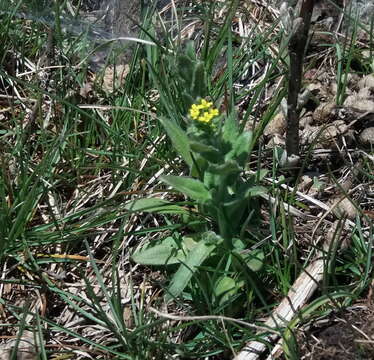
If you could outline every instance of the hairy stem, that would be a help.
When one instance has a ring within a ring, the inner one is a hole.
[[[301,0],[300,14],[294,21],[291,35],[288,47],[289,49],[289,58],[290,62],[289,69],[288,87],[287,112],[287,126],[286,149],[288,155],[299,155],[299,120],[298,97],[300,90],[303,71],[303,60],[309,32],[311,18],[314,6],[314,0]]]

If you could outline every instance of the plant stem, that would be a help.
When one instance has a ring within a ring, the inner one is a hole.
[[[289,43],[289,56],[290,60],[288,84],[288,96],[287,103],[288,107],[287,114],[287,127],[286,148],[288,156],[299,154],[299,120],[298,95],[300,91],[303,67],[304,54],[309,32],[311,18],[314,6],[314,0],[301,0],[300,16],[295,19],[293,25],[291,37]]]

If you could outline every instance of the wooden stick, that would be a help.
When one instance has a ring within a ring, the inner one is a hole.
[[[264,326],[272,328],[275,330],[283,328],[297,315],[299,310],[306,304],[316,289],[323,278],[324,269],[326,265],[326,255],[333,241],[341,241],[334,238],[337,233],[338,225],[344,226],[341,222],[337,220],[330,231],[327,236],[322,250],[317,253],[314,259],[299,276],[296,280],[286,296],[265,323]],[[233,360],[255,360],[259,359],[260,355],[267,351],[266,342],[273,343],[279,339],[280,335],[272,334],[263,337],[263,342],[255,340],[248,343]],[[261,337],[261,332],[257,334]],[[279,351],[279,347],[276,349]]]

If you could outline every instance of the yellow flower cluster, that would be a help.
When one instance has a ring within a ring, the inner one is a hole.
[[[204,99],[203,98],[199,104],[193,104],[190,109],[189,112],[190,117],[194,120],[205,123],[209,123],[213,118],[219,115],[219,113],[218,109],[214,108],[212,102],[209,102]]]

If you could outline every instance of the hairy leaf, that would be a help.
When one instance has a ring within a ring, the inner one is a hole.
[[[167,214],[185,214],[190,213],[184,207],[170,203],[168,201],[156,198],[142,198],[131,201],[124,206],[128,211],[137,212],[160,213]]]
[[[193,164],[189,142],[189,140],[186,134],[179,125],[175,122],[169,119],[165,118],[159,118],[168,135],[172,142],[174,147],[179,154],[187,164],[190,168]]]
[[[183,193],[194,200],[201,202],[205,202],[211,199],[211,194],[201,181],[187,177],[181,177],[169,175],[170,176],[161,176],[162,181],[173,187],[174,189],[179,191]]]
[[[168,302],[174,298],[180,295],[187,285],[198,268],[205,260],[217,246],[219,239],[217,235],[211,233],[207,233],[208,239],[206,240],[203,238],[191,251],[188,255],[184,263],[180,265],[178,270],[173,277],[170,284],[165,297],[165,301]],[[213,235],[214,235],[217,241],[213,241]]]
[[[186,261],[186,253],[187,253],[196,246],[196,242],[194,242],[190,237],[188,243],[182,244],[182,248],[179,246],[173,237],[168,237],[164,239],[157,245],[142,249],[133,254],[132,259],[134,262],[145,265],[171,265],[180,263]]]

